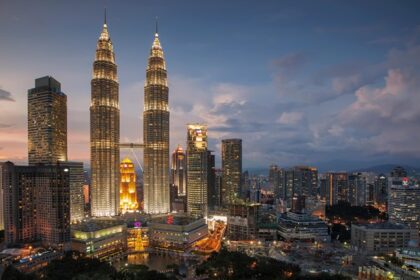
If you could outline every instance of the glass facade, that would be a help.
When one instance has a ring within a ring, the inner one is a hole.
[[[187,128],[188,129],[187,134],[187,210],[190,214],[200,216],[206,216],[208,208],[208,177],[207,179],[208,172],[207,125],[195,124],[189,124]]]
[[[54,164],[58,161],[67,161],[67,96],[61,92],[61,84],[56,80],[50,76],[46,76],[35,80],[35,88],[28,90],[28,155],[29,165],[42,164]]]
[[[177,148],[172,154],[172,163],[171,170],[172,182],[170,182],[176,186],[177,186],[178,194],[179,196],[183,196],[186,195],[186,159],[185,154],[181,146],[179,144]]]

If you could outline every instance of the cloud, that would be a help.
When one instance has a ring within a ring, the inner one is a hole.
[[[383,79],[383,85],[371,84],[360,87],[354,92],[355,100],[349,104],[326,125],[319,130],[318,134],[323,135],[322,146],[335,139],[348,149],[357,150],[367,155],[376,156],[403,156],[413,158],[420,158],[420,109],[418,105],[420,101],[420,46],[411,46],[404,49],[394,49],[390,51],[385,63],[389,68]]]
[[[12,96],[10,92],[7,91],[0,88],[0,102],[1,100],[8,101],[13,101],[13,102],[15,101]]]
[[[301,112],[283,112],[280,116],[277,121],[277,123],[283,124],[292,125],[299,123],[303,118],[303,113]]]

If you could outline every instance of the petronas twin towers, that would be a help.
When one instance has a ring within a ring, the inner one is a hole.
[[[119,214],[119,190],[120,132],[119,85],[117,75],[117,67],[112,43],[108,31],[106,18],[97,44],[95,60],[93,64],[93,77],[91,83],[91,104],[90,108],[91,138],[90,144],[91,156],[91,214],[96,217],[107,216],[114,216]],[[143,135],[144,144],[144,212],[152,214],[169,212],[169,117],[168,96],[167,75],[163,51],[159,41],[157,30],[149,56],[144,91]]]

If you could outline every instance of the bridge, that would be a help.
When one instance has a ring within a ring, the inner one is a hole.
[[[120,150],[125,149],[130,149],[134,157],[142,172],[143,172],[143,168],[135,152],[134,153],[134,149],[142,149],[144,148],[144,144],[140,143],[121,143],[119,144]]]

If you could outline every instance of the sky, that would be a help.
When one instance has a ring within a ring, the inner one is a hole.
[[[90,85],[95,48],[103,23],[103,9],[107,8],[109,32],[114,45],[120,86],[121,142],[142,142],[143,89],[147,59],[153,40],[156,16],[159,20],[159,34],[166,58],[169,82],[170,130],[171,151],[179,144],[186,146],[186,123],[204,123],[208,125],[209,145],[220,162],[221,138],[243,138],[243,167],[248,168],[266,168],[272,163],[286,168],[295,165],[314,165],[323,170],[341,170],[390,163],[420,166],[420,2],[415,0],[397,1],[378,0],[362,1],[280,1],[214,0],[210,1],[170,0],[114,1],[0,0],[0,161],[8,160],[24,164],[27,160],[27,90],[34,87],[34,78],[50,75],[62,83],[62,91],[68,95],[68,152],[70,160],[89,162],[89,121]],[[131,156],[130,151],[123,151],[120,156]]]

